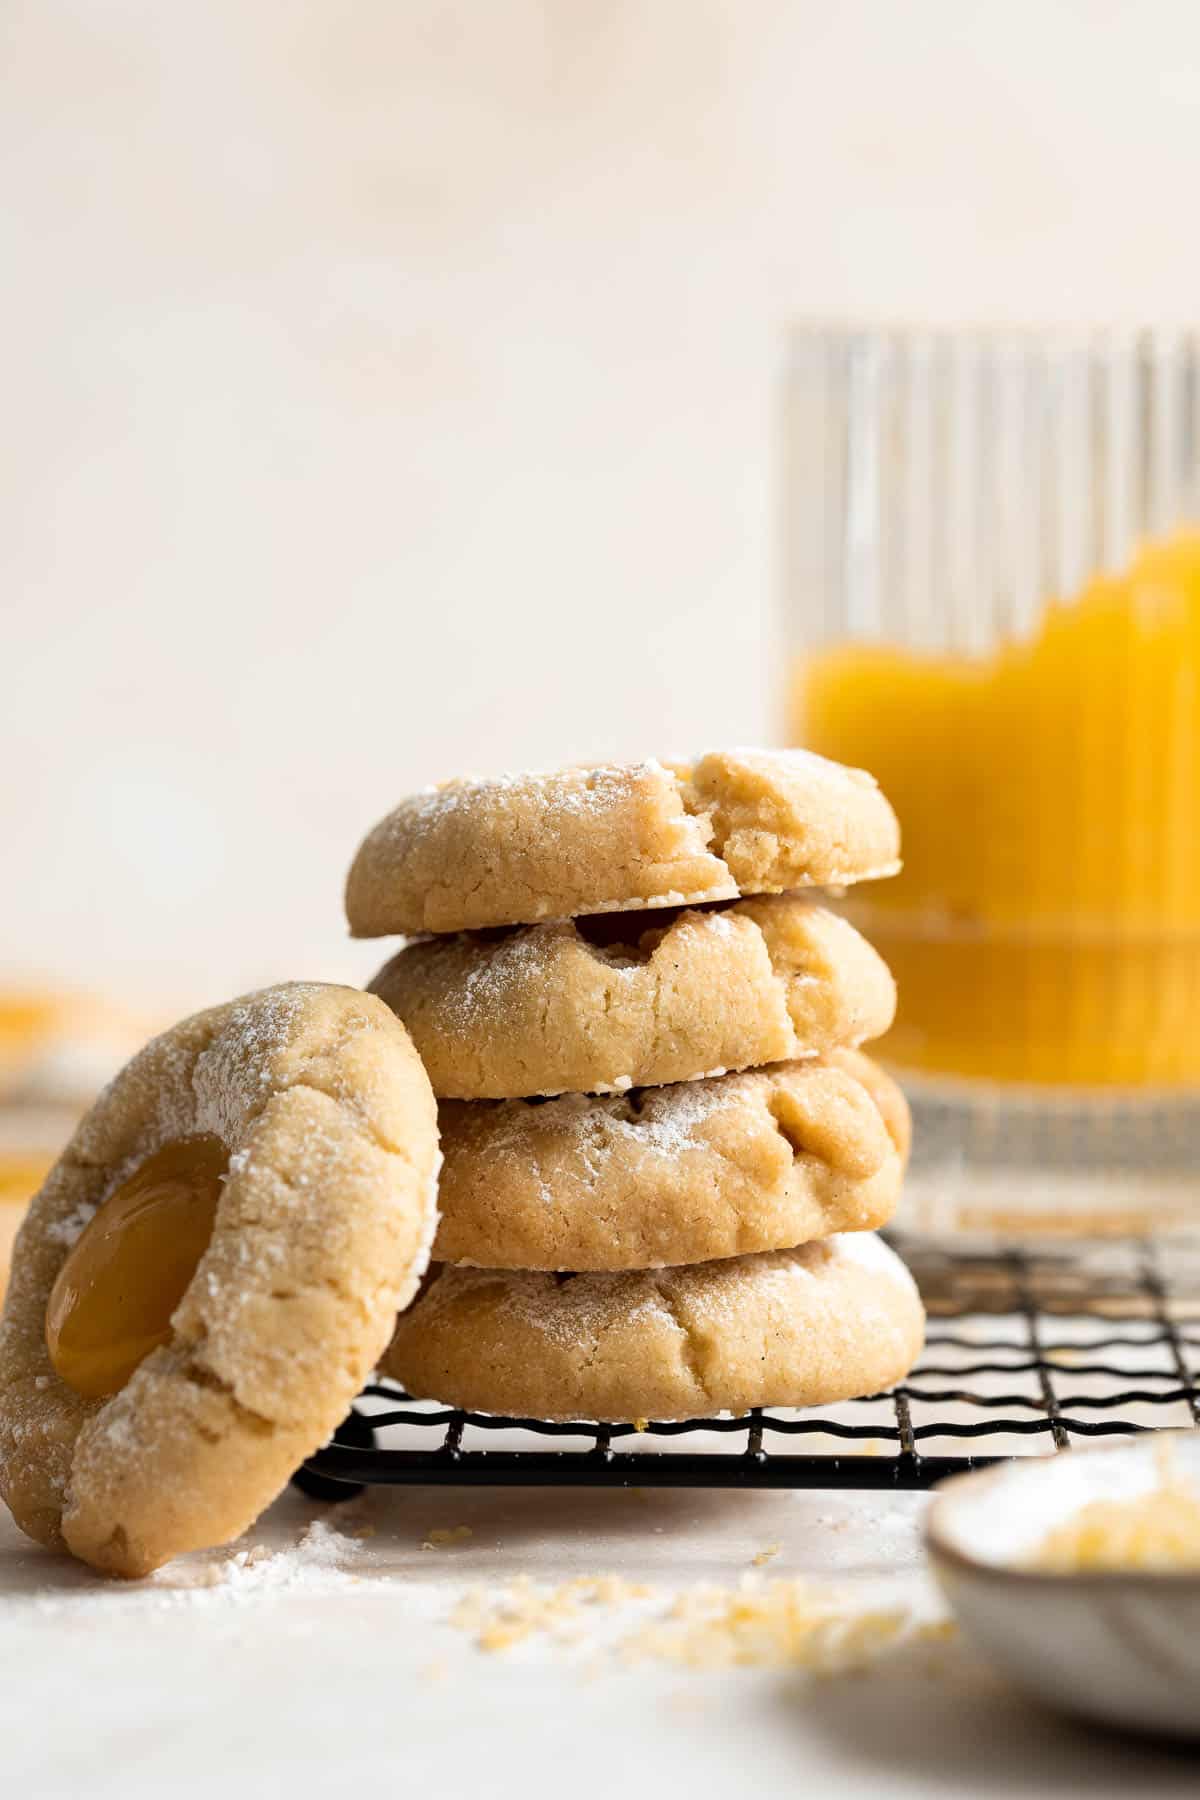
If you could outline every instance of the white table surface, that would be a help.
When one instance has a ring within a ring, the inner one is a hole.
[[[186,1557],[145,1584],[115,1585],[27,1544],[5,1515],[0,1524],[0,1727],[6,1795],[107,1798],[423,1793],[516,1796],[686,1793],[691,1800],[779,1788],[811,1795],[1196,1795],[1200,1775],[1195,1757],[1074,1729],[1022,1702],[958,1641],[903,1650],[859,1674],[814,1680],[792,1669],[699,1670],[651,1661],[629,1666],[611,1647],[637,1627],[646,1608],[600,1609],[580,1645],[535,1640],[488,1655],[449,1616],[468,1589],[496,1590],[519,1573],[552,1585],[580,1574],[619,1573],[669,1594],[702,1582],[733,1586],[768,1544],[782,1547],[761,1574],[834,1579],[860,1601],[931,1603],[918,1545],[922,1496],[422,1490],[372,1494],[335,1510],[286,1495],[243,1542],[277,1551],[297,1543],[315,1516],[364,1535],[340,1567],[300,1577],[286,1558],[208,1587],[220,1557]],[[471,1539],[448,1549],[421,1550],[430,1527],[471,1526]]]

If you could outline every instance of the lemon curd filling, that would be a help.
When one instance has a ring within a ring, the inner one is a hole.
[[[46,1313],[45,1332],[50,1361],[64,1383],[86,1398],[104,1398],[120,1390],[146,1355],[169,1339],[171,1318],[209,1242],[228,1165],[228,1152],[218,1137],[207,1135],[168,1144],[148,1158],[102,1205],[71,1250],[54,1283]]]

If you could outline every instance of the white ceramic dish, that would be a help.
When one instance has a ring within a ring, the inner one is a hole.
[[[1107,1725],[1200,1740],[1200,1573],[1096,1572],[1062,1575],[1021,1568],[1050,1531],[1091,1500],[1129,1498],[1154,1489],[1160,1478],[1154,1455],[1157,1434],[1104,1447],[1022,1460],[950,1480],[934,1499],[927,1516],[926,1541],[933,1566],[966,1634],[1031,1696],[1073,1714]],[[1200,1432],[1171,1433],[1175,1468],[1200,1486]]]

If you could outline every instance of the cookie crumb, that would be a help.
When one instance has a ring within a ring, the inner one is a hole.
[[[902,1644],[948,1634],[945,1621],[919,1625],[905,1608],[853,1610],[799,1580],[783,1579],[761,1585],[748,1575],[736,1590],[698,1589],[681,1595],[664,1617],[626,1640],[620,1651],[626,1663],[654,1660],[702,1670],[736,1667],[798,1668],[818,1677],[860,1672]]]
[[[472,1636],[479,1651],[499,1653],[536,1638],[560,1650],[590,1642],[592,1653],[584,1669],[593,1676],[600,1666],[631,1666],[649,1660],[697,1670],[743,1667],[802,1670],[814,1678],[858,1673],[897,1649],[915,1645],[939,1645],[956,1634],[953,1622],[944,1617],[922,1620],[910,1607],[862,1608],[835,1591],[789,1577],[768,1582],[748,1573],[736,1587],[700,1586],[671,1595],[615,1574],[582,1576],[549,1589],[522,1575],[497,1593],[475,1589],[463,1597],[450,1616],[450,1624]],[[616,1638],[587,1637],[589,1609],[623,1609],[643,1600],[656,1602],[654,1615],[636,1630]]]
[[[752,1559],[752,1565],[756,1567],[762,1567],[779,1554],[782,1548],[781,1543],[775,1543],[766,1546],[754,1555]]]
[[[612,1608],[652,1597],[652,1588],[612,1573],[577,1577],[554,1588],[539,1587],[526,1575],[517,1577],[501,1593],[486,1597],[478,1588],[465,1595],[450,1616],[450,1624],[474,1636],[477,1648],[490,1653],[505,1650],[540,1634],[563,1646],[581,1642],[582,1607]]]

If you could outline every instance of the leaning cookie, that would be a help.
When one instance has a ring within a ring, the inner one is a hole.
[[[602,1098],[571,1094],[545,1101],[443,1102],[439,1109],[443,1163],[435,1260],[487,1268],[575,1271],[658,1268],[791,1247],[838,1232],[875,1229],[891,1219],[901,1189],[907,1107],[896,1084],[861,1055],[834,1052],[828,1061],[782,1063],[766,1069]],[[885,1108],[867,1080],[891,1091]]]
[[[637,915],[527,927],[498,938],[468,934],[428,940],[403,948],[370,984],[409,1028],[439,1097],[465,1099],[526,1097],[567,1092],[601,1093],[665,1084],[817,1054],[880,1036],[893,1020],[896,986],[874,948],[838,915],[792,895],[744,900],[723,910]]]
[[[903,1378],[917,1358],[923,1341],[924,1314],[915,1286],[900,1259],[871,1233],[832,1237],[791,1250],[653,1272],[573,1275],[443,1268],[401,1320],[382,1367],[411,1393],[471,1410],[521,1417],[610,1421],[686,1418],[763,1406],[810,1407],[874,1393]]]
[[[894,813],[871,776],[804,751],[737,750],[704,754],[694,765],[647,762],[454,781],[405,800],[370,832],[355,857],[347,882],[346,913],[354,936],[450,932],[631,909],[685,904],[814,886],[837,886],[895,873],[899,866],[899,830]]]
[[[37,1196],[18,1237],[0,1337],[0,1490],[25,1532],[111,1573],[140,1576],[181,1551],[223,1543],[239,1535],[342,1419],[421,1278],[436,1225],[437,1130],[433,1095],[411,1043],[388,1009],[358,991],[314,984],[287,984],[214,1008],[157,1037],[119,1074],[82,1123]]]

